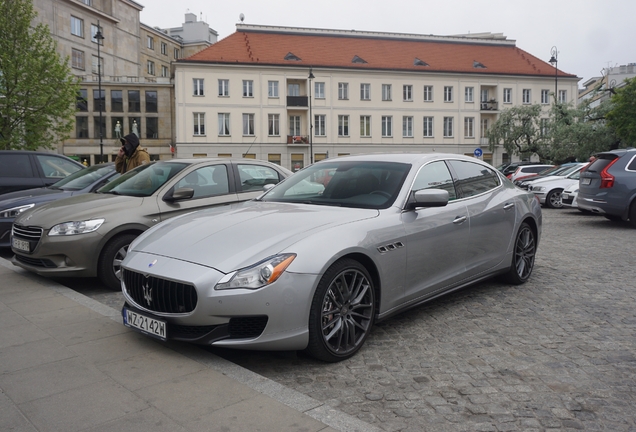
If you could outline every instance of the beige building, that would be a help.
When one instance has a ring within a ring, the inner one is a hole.
[[[340,155],[376,152],[447,152],[469,154],[483,152],[483,159],[497,165],[510,157],[500,147],[490,152],[485,132],[503,109],[517,105],[539,103],[544,105],[547,118],[555,87],[555,69],[548,63],[516,47],[515,42],[499,34],[460,35],[451,37],[261,26],[238,24],[235,33],[198,53],[175,63],[176,141],[179,156],[244,156],[273,161],[291,169],[297,169],[322,158]],[[576,102],[578,77],[557,70],[559,100]]]
[[[130,0],[34,0],[34,6],[38,14],[37,21],[48,25],[60,53],[69,59],[72,72],[81,80],[81,92],[77,103],[76,126],[71,138],[58,145],[58,152],[92,163],[98,162],[103,150],[104,160],[113,160],[119,147],[117,137],[137,131],[143,147],[147,148],[153,160],[172,157],[170,144],[175,140],[174,117],[174,88],[172,80],[172,65],[175,59],[193,54],[216,42],[216,33],[205,23],[196,21],[196,15],[186,13],[186,21],[183,26],[169,31],[151,27],[140,23],[139,16],[143,6]],[[96,35],[99,27],[103,38],[99,47]]]

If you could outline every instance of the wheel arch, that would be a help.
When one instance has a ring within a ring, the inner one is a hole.
[[[122,235],[133,234],[138,236],[148,229],[147,227],[133,226],[128,226],[116,231],[112,231],[106,235],[100,245],[100,249],[98,257],[98,263],[100,258],[101,259],[105,246],[114,239]]]
[[[353,252],[339,257],[338,261],[349,258],[354,260],[360,263],[368,272],[373,282],[374,288],[374,292],[376,300],[375,303],[375,313],[376,319],[379,313],[381,301],[381,282],[379,272],[377,267],[373,260],[369,256],[362,253],[357,252]]]

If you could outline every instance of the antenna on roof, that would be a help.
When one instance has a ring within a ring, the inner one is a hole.
[[[243,13],[240,13],[239,18],[242,24],[243,20],[244,22],[245,16]]]

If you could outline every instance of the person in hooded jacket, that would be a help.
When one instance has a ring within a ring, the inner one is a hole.
[[[125,136],[126,137],[120,139],[122,144],[115,161],[116,171],[122,174],[136,167],[150,162],[150,157],[146,149],[141,148],[140,146],[139,138],[133,133]]]

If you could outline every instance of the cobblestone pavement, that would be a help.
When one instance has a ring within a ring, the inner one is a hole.
[[[296,390],[387,431],[534,431],[569,430],[636,431],[636,231],[627,224],[611,222],[602,217],[583,214],[575,210],[546,210],[544,214],[544,229],[533,275],[528,283],[517,287],[489,281],[447,296],[376,325],[361,352],[350,360],[335,364],[320,363],[301,354],[220,350],[211,351],[255,372]],[[77,290],[116,308],[121,306],[121,295],[79,285]]]

